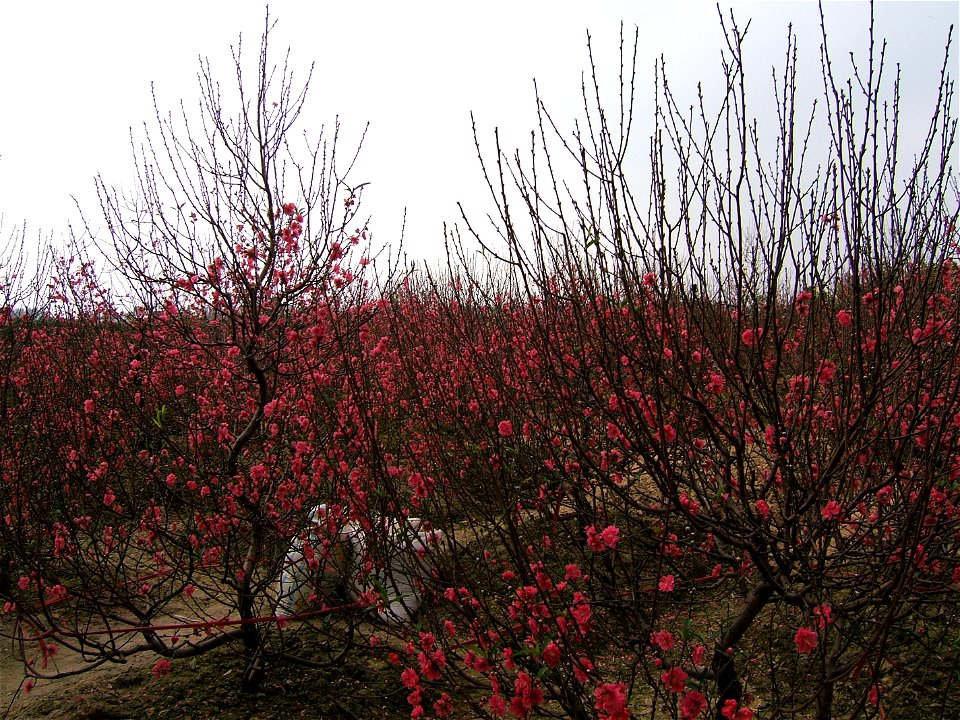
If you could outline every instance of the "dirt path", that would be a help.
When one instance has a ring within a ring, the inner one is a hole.
[[[53,679],[27,679],[18,650],[9,638],[17,635],[12,616],[0,616],[0,720],[48,718],[63,719],[70,718],[101,719],[131,717],[122,713],[121,705],[133,691],[154,680],[150,670],[160,657],[150,652],[135,653],[123,662],[109,662],[91,667],[91,663],[77,653],[59,646],[49,659],[43,675],[67,675]],[[225,605],[206,598],[201,607],[199,602],[188,608],[184,603],[172,603],[165,614],[156,618],[157,623],[185,623],[224,618],[229,612]],[[39,655],[39,648],[27,648]],[[175,630],[163,634],[172,635]]]
[[[108,663],[80,674],[54,680],[38,680],[29,692],[24,692],[25,680],[22,663],[14,657],[8,644],[0,652],[0,718],[23,720],[112,719],[131,717],[122,713],[122,707],[125,697],[151,680],[150,668],[155,659],[148,654],[135,655],[124,664]],[[65,652],[50,662],[51,669],[62,671],[76,670],[82,666],[82,661],[73,654]]]

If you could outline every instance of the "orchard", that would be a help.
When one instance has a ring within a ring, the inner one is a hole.
[[[592,59],[583,91],[584,118],[569,132],[539,99],[540,123],[526,154],[474,137],[494,207],[492,231],[465,213],[447,237],[447,271],[403,270],[375,248],[350,171],[359,148],[341,149],[339,126],[305,142],[297,125],[309,85],[270,58],[267,29],[251,76],[242,53],[233,55],[238,106],[227,106],[207,65],[201,74],[202,122],[181,124],[161,111],[137,158],[139,185],[131,195],[97,181],[105,233],[51,257],[32,281],[9,252],[0,325],[0,625],[7,647],[23,662],[23,687],[148,655],[158,677],[215,650],[238,659],[236,689],[253,698],[274,675],[376,663],[393,677],[399,717],[719,718],[954,717],[960,710],[960,282],[952,83],[947,62],[921,152],[906,160],[898,150],[898,87],[877,43],[847,79],[824,46],[821,78],[798,78],[793,35],[777,68],[773,128],[752,120],[745,83],[746,31],[724,17],[726,93],[718,107],[685,107],[659,65],[654,98],[637,100],[631,38],[621,41],[620,105],[604,107],[604,79]],[[643,174],[626,160],[639,105],[656,117]],[[799,82],[821,82],[825,137],[796,102]]]

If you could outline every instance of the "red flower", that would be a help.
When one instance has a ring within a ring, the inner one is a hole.
[[[697,691],[690,691],[682,698],[680,703],[681,717],[685,720],[693,720],[701,715],[702,712],[707,709],[707,701],[703,694]]]
[[[818,378],[820,383],[827,383],[833,380],[836,375],[836,365],[831,361],[825,360],[820,363]]]
[[[665,686],[673,692],[679,694],[685,690],[685,683],[689,676],[681,667],[673,667],[661,674],[661,680]]]
[[[794,639],[797,649],[800,654],[805,654],[810,652],[818,645],[818,637],[816,631],[807,627],[800,627],[796,633]]]
[[[504,716],[506,712],[506,703],[502,696],[498,694],[495,694],[487,701],[494,715],[498,717]]]
[[[401,679],[405,687],[412,688],[418,684],[419,680],[417,672],[412,668],[406,668],[401,674]]]
[[[626,707],[627,697],[625,682],[613,683],[605,683],[596,689],[594,694],[595,700],[595,707],[600,713],[601,720],[627,720],[633,716]]]
[[[555,668],[559,663],[561,656],[561,651],[554,641],[547,644],[542,653],[544,661],[550,668]]]
[[[590,549],[599,552],[609,549],[615,548],[619,541],[619,529],[613,525],[607,527],[599,533],[594,525],[586,527],[587,543]]]
[[[592,614],[592,610],[590,604],[586,602],[582,594],[578,592],[574,592],[574,605],[571,610],[572,615],[577,624],[579,629],[582,633],[586,633],[590,629],[590,625]]]
[[[651,643],[657,646],[664,651],[670,651],[675,645],[674,637],[671,632],[664,630],[651,633]]]
[[[434,703],[433,706],[435,712],[438,717],[443,717],[451,715],[453,712],[453,704],[449,694],[444,692]]]
[[[675,579],[673,575],[666,575],[661,577],[658,584],[658,587],[661,592],[668,593],[674,590],[675,583]]]
[[[843,509],[841,504],[835,500],[830,500],[826,505],[822,511],[822,517],[828,520],[839,519],[843,514]]]
[[[755,502],[755,506],[757,511],[761,518],[765,520],[769,517],[770,513],[769,505],[765,500],[760,499]]]
[[[511,420],[502,420],[498,425],[498,431],[500,435],[505,437],[513,435],[513,428]]]
[[[605,545],[611,549],[615,548],[619,541],[619,530],[617,526],[612,525],[607,527],[601,532],[601,536]]]
[[[577,680],[582,683],[587,682],[588,678],[589,678],[588,673],[593,672],[594,668],[592,661],[585,657],[579,657],[574,666],[574,675]]]
[[[156,662],[152,668],[152,674],[156,677],[162,677],[168,674],[171,669],[171,663],[166,659],[161,659]]]
[[[748,708],[738,708],[738,702],[733,699],[727,699],[724,703],[723,709],[721,711],[722,716],[731,720],[752,720],[753,716],[753,712]]]
[[[694,664],[698,666],[702,665],[706,649],[704,645],[697,645],[694,649],[692,655],[692,659]]]
[[[544,699],[544,695],[537,683],[528,673],[520,671],[514,684],[515,694],[510,703],[511,712],[518,717],[527,717],[530,710],[542,704]]]
[[[846,310],[840,310],[836,316],[837,320],[842,326],[846,327],[850,325],[852,321],[852,316],[850,312]]]
[[[814,613],[817,617],[817,624],[819,628],[824,629],[834,621],[831,619],[832,609],[830,605],[826,603],[814,607]]]

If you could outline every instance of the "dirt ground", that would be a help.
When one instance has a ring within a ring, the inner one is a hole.
[[[157,678],[151,670],[160,657],[151,652],[136,653],[122,663],[106,663],[93,668],[77,654],[61,647],[49,660],[45,674],[68,674],[57,679],[35,680],[29,690],[20,655],[8,638],[14,635],[13,617],[0,615],[0,720],[118,720],[140,718],[174,718],[178,720],[210,718],[327,718],[409,717],[409,706],[396,669],[374,658],[346,659],[328,668],[309,668],[285,664],[268,666],[266,679],[257,694],[241,694],[239,690],[244,664],[242,647],[235,642],[197,657],[172,660],[169,674]],[[156,619],[160,622],[183,622],[226,617],[229,609],[208,599],[201,606],[170,608],[171,616]],[[302,636],[309,640],[311,634],[308,629]]]
[[[38,680],[29,692],[25,691],[26,678],[19,658],[14,657],[9,645],[5,645],[0,652],[0,718],[31,720],[39,718],[117,718],[134,716],[122,714],[122,705],[128,694],[138,688],[142,690],[152,677],[150,670],[154,659],[145,655],[135,656],[125,664],[107,664],[85,673],[55,680]],[[65,654],[54,663],[51,659],[50,667],[59,670],[71,670],[80,667],[78,660]]]
[[[367,658],[361,662],[347,659],[333,667],[317,669],[280,665],[270,666],[259,693],[240,694],[239,681],[243,668],[242,650],[236,643],[196,658],[173,660],[169,674],[156,678],[151,670],[158,657],[149,652],[135,655],[125,664],[109,664],[66,678],[39,681],[28,693],[23,691],[23,668],[6,645],[0,657],[0,720],[132,720],[140,718],[169,718],[176,720],[228,719],[289,720],[302,717],[359,720],[370,718],[408,718],[410,710],[397,671],[385,663]],[[64,653],[57,656],[57,668],[65,671],[77,666],[77,660]]]

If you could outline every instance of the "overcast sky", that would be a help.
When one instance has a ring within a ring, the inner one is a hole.
[[[693,94],[697,80],[716,81],[722,39],[715,3],[697,0],[666,2],[376,2],[346,3],[275,0],[269,4],[278,24],[271,43],[277,55],[290,45],[293,65],[302,77],[311,62],[317,63],[303,128],[312,132],[339,115],[347,138],[357,138],[368,120],[372,124],[354,181],[370,181],[364,204],[379,243],[398,237],[405,206],[408,213],[405,248],[410,257],[432,260],[441,256],[443,221],[458,220],[457,200],[479,215],[490,210],[471,137],[469,113],[474,110],[482,137],[490,139],[496,126],[507,145],[526,144],[535,121],[533,78],[557,118],[564,122],[578,116],[580,73],[587,68],[586,32],[591,31],[602,77],[617,82],[617,48],[621,22],[639,29],[640,112],[647,113],[655,59],[664,54],[674,88]],[[90,217],[98,217],[93,178],[99,172],[110,185],[133,187],[130,128],[139,139],[152,117],[151,81],[164,108],[175,108],[182,97],[189,106],[197,100],[198,56],[208,57],[229,75],[229,48],[241,32],[253,51],[263,25],[263,2],[170,0],[161,3],[33,0],[0,3],[0,241],[26,222],[29,237],[63,241],[68,223],[78,220],[73,196]],[[877,34],[888,39],[890,58],[901,63],[911,132],[923,130],[920,118],[928,115],[950,23],[958,24],[958,3],[950,2],[878,2]],[[802,87],[819,90],[819,18],[816,2],[732,2],[739,22],[753,18],[747,48],[761,92],[770,88],[770,64],[781,61],[788,22],[793,22],[799,43]],[[847,53],[864,49],[869,8],[864,2],[826,3],[828,30],[834,54],[847,70]],[[957,77],[956,41],[950,66]]]

